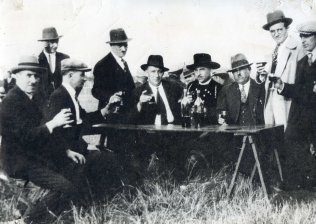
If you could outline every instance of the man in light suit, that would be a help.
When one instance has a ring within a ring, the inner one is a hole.
[[[297,63],[303,56],[303,53],[301,45],[296,39],[288,35],[288,28],[293,19],[285,17],[282,11],[278,10],[267,14],[267,24],[263,25],[263,29],[269,31],[276,44],[276,46],[268,60],[265,67],[258,63],[258,72],[257,81],[260,83],[265,82],[265,87],[266,91],[264,115],[266,124],[283,124],[286,130],[290,108],[292,100],[284,96],[279,95],[276,91],[274,87],[273,79],[267,77],[279,77],[285,82],[293,84],[295,82],[295,78]]]

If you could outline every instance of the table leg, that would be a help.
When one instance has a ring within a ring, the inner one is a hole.
[[[277,164],[280,177],[280,178],[283,183],[283,176],[281,164],[279,158],[278,152],[276,148],[275,147],[274,151],[276,159]]]
[[[268,200],[268,196],[266,187],[263,176],[260,163],[259,160],[259,159],[255,143],[252,136],[248,136],[249,141],[253,151],[254,157],[256,162],[256,166],[258,170],[259,176],[263,190],[266,197]]]
[[[229,198],[230,196],[234,186],[238,171],[242,157],[246,146],[246,143],[248,136],[244,136],[243,138],[243,142],[238,158],[237,162],[233,175],[228,191],[227,195],[228,195]]]

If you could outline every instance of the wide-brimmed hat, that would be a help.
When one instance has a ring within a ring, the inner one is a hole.
[[[128,38],[125,32],[122,28],[117,28],[119,29],[114,29],[110,31],[110,41],[105,42],[111,44],[120,43],[125,43],[131,40],[131,38]]]
[[[271,26],[277,23],[284,22],[285,24],[285,26],[287,26],[291,24],[293,20],[290,18],[285,17],[284,13],[280,10],[274,10],[276,11],[267,14],[267,24],[263,25],[263,29],[268,30],[269,30],[270,26]]]
[[[148,57],[147,64],[144,64],[140,66],[142,70],[146,70],[148,66],[152,66],[160,68],[163,72],[168,71],[169,71],[169,69],[164,67],[163,58],[161,55],[151,55]]]
[[[212,69],[216,69],[220,67],[220,64],[211,60],[211,56],[209,54],[201,53],[197,53],[199,54],[194,54],[194,63],[192,64],[187,66],[188,69],[193,70],[197,67],[204,67]]]
[[[62,37],[63,36],[59,36],[55,27],[46,27],[48,28],[44,28],[42,32],[42,39],[37,40],[40,41],[45,41],[52,40],[56,40]]]
[[[218,76],[223,79],[225,80],[229,78],[229,75],[227,69],[226,69],[222,68],[224,69],[219,69],[214,72],[213,75],[214,76]]]
[[[249,67],[254,63],[249,63],[244,54],[239,53],[239,54],[234,55],[236,56],[231,57],[231,70],[226,71],[228,72],[232,72],[245,67]]]
[[[85,71],[83,72],[91,71],[91,68],[90,68],[83,62],[79,60],[68,58],[61,61],[61,71]]]
[[[36,56],[21,56],[19,60],[18,66],[11,68],[11,73],[14,74],[18,72],[23,70],[40,71],[44,71],[47,69],[45,68],[40,66],[40,65]]]
[[[297,26],[297,29],[300,34],[311,35],[316,35],[316,21],[309,21],[305,22]]]

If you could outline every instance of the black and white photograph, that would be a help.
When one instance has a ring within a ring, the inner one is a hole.
[[[52,0],[0,0],[0,224],[174,224],[187,223],[238,224],[271,223],[275,224],[316,223],[316,0]]]

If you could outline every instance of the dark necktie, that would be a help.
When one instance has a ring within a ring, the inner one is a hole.
[[[129,70],[127,63],[122,57],[121,60],[124,66],[124,70],[123,68],[124,72],[128,72]]]
[[[313,62],[312,57],[313,59],[313,55],[310,51],[307,55],[308,57],[308,62],[309,66],[311,66]]]
[[[278,51],[280,44],[277,44],[273,52],[272,56],[272,60],[271,73],[274,74],[276,69],[277,63]]]
[[[246,103],[247,100],[247,96],[244,88],[244,85],[242,85],[241,92],[241,101],[242,103]]]

